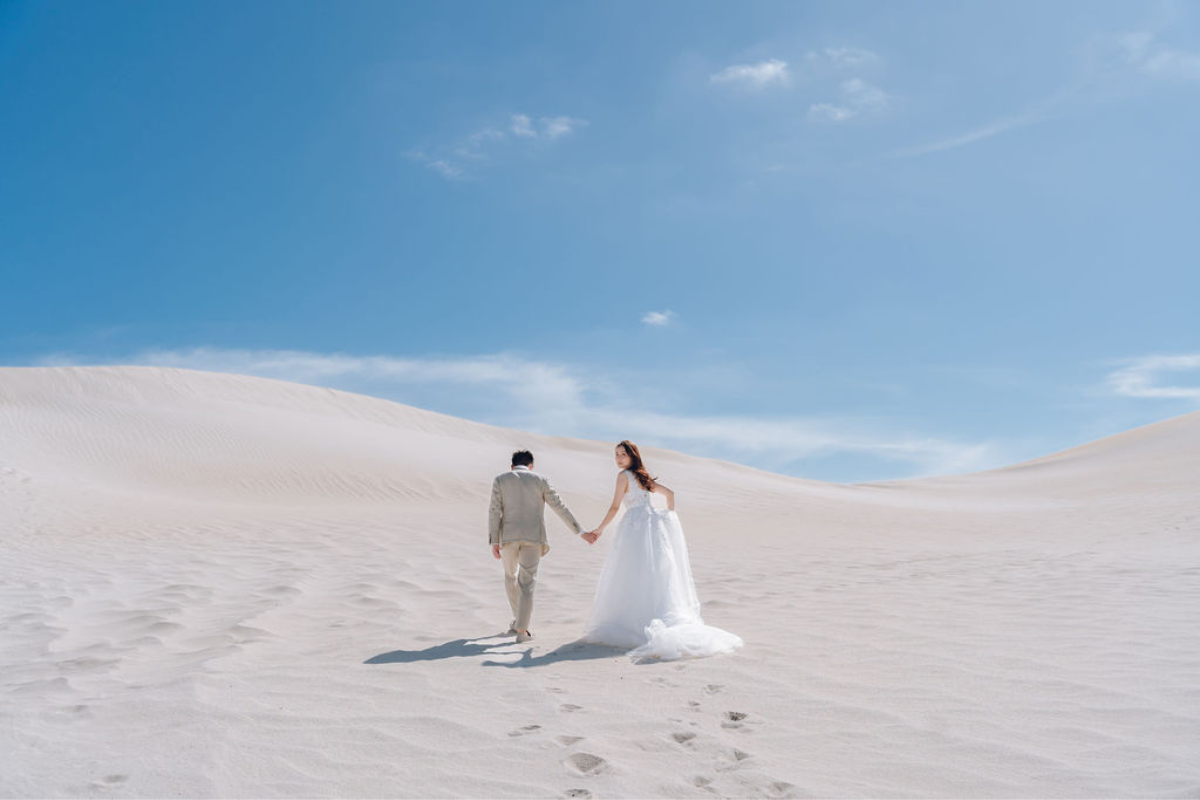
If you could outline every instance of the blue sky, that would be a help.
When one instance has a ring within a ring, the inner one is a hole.
[[[1195,234],[1200,174],[1200,8],[1184,3],[508,3],[0,3],[0,364],[154,364],[242,372],[345,388],[522,430],[665,446],[821,480],[858,481],[974,471],[1032,458],[1200,407],[1199,243]]]

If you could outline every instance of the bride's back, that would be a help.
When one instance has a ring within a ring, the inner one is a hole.
[[[629,469],[623,471],[627,477],[629,486],[623,500],[624,505],[640,505],[649,504],[651,492],[645,489],[637,479],[636,475]]]

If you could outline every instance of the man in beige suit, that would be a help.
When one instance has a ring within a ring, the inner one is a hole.
[[[570,528],[582,536],[584,531],[545,477],[533,471],[533,454],[524,450],[513,453],[510,471],[499,475],[493,481],[489,512],[489,541],[495,558],[502,560],[505,574],[505,587],[514,618],[508,633],[517,633],[517,643],[529,641],[533,636],[528,629],[538,566],[541,558],[549,551],[544,520],[544,507],[548,504]]]

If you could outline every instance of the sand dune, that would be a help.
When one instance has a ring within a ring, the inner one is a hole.
[[[677,491],[706,620],[743,636],[747,646],[736,655],[667,664],[634,664],[615,651],[576,644],[606,541],[590,549],[550,518],[552,552],[542,564],[530,645],[498,635],[509,622],[497,564],[486,549],[486,494],[514,447],[529,447],[585,525],[598,523],[612,491],[611,443],[547,437],[487,426],[364,396],[258,378],[149,367],[0,368],[0,795],[17,796],[747,796],[1200,797],[1200,411],[1017,465],[970,475],[845,486],[804,480],[649,448],[650,465]]]

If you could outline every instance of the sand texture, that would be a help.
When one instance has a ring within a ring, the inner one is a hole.
[[[0,368],[0,797],[463,797],[1200,797],[1200,411],[1012,467],[964,476],[854,485],[826,484],[648,448],[647,462],[676,492],[705,620],[746,640],[738,654],[669,663],[636,663],[616,650],[578,644],[607,541],[590,548],[548,513],[552,552],[541,562],[530,644],[513,643],[499,565],[486,546],[489,485],[515,448],[527,446],[585,527],[601,521],[615,478],[611,443],[547,437],[482,425],[369,397],[267,379],[152,367]]]

